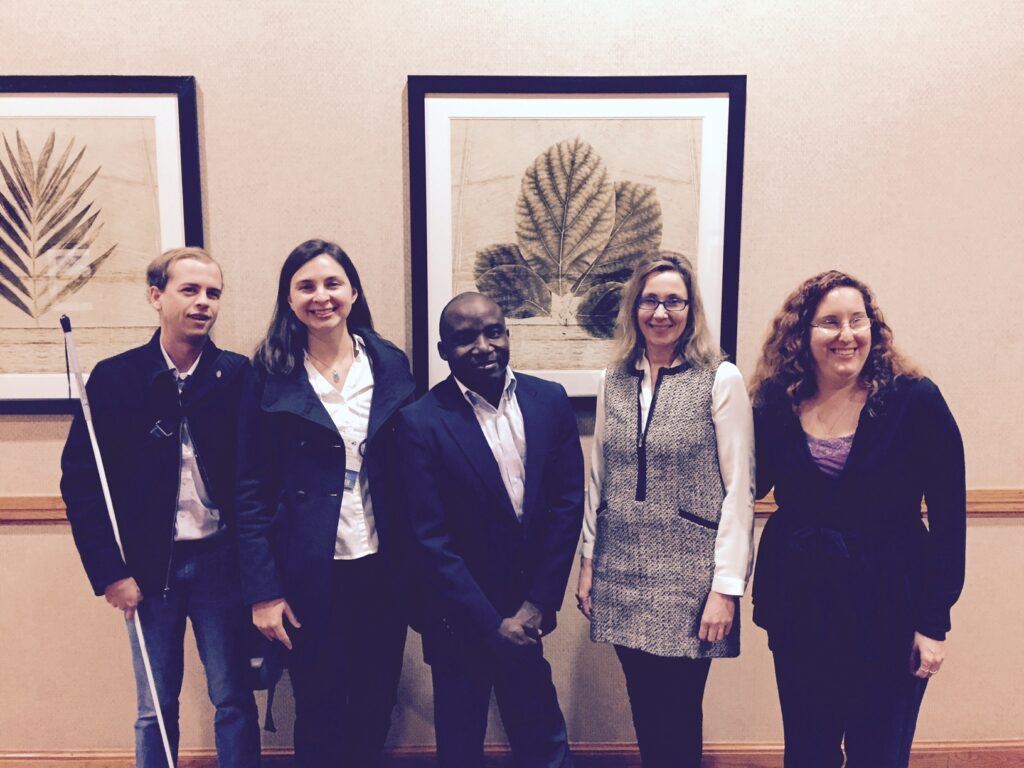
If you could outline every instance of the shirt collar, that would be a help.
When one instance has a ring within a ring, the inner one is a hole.
[[[502,401],[506,401],[513,398],[517,384],[517,380],[511,367],[506,367],[505,384],[502,396]],[[465,386],[457,377],[453,376],[455,382],[464,397],[474,408],[478,402],[488,402],[482,396]]]
[[[645,378],[651,378],[651,366],[646,354],[641,354],[635,364],[636,370],[641,372]],[[681,356],[677,356],[672,362],[670,368],[675,369],[683,364],[683,359]]]
[[[176,376],[179,380],[183,380],[194,373],[199,363],[203,353],[201,352],[192,365],[185,373],[180,373],[164,347],[162,341],[162,337],[161,337],[159,346],[164,359],[168,367],[174,371]]]

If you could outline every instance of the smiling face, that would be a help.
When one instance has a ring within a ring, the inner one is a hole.
[[[288,304],[298,320],[312,333],[329,332],[345,325],[353,304],[358,297],[358,292],[353,288],[343,267],[331,256],[321,254],[311,259],[295,272],[290,282]]]
[[[438,345],[439,355],[446,361],[455,377],[471,390],[486,395],[503,386],[510,355],[509,335],[501,309],[496,303],[486,297],[478,295],[469,295],[457,299],[447,307],[443,314],[441,326],[441,339]]]
[[[178,341],[193,344],[202,343],[209,334],[217,318],[223,286],[223,278],[219,267],[214,263],[208,263],[192,258],[181,258],[169,267],[166,285],[162,290],[152,284],[149,288],[149,300],[160,316],[161,336],[172,342]]]
[[[814,314],[810,331],[810,349],[819,386],[823,381],[839,385],[848,383],[859,376],[867,360],[871,345],[871,324],[858,331],[851,330],[851,323],[855,325],[868,316],[863,296],[855,287],[843,286],[831,290],[823,297]],[[839,323],[839,330],[822,327]]]
[[[675,350],[686,329],[689,315],[689,307],[684,308],[680,311],[668,311],[663,303],[652,311],[638,306],[636,310],[636,320],[648,351],[667,353]],[[650,297],[659,302],[669,302],[671,299],[689,301],[689,294],[683,276],[675,270],[666,270],[653,273],[647,278],[639,295],[639,302]]]

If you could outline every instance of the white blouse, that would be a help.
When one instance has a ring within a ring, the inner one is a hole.
[[[354,359],[341,390],[337,390],[317,369],[307,354],[304,366],[311,385],[337,428],[346,452],[346,466],[344,490],[339,501],[339,514],[334,559],[353,560],[378,552],[379,544],[372,507],[369,484],[366,469],[362,464],[361,447],[367,436],[374,382],[371,362],[362,338],[353,334],[355,349]]]
[[[725,492],[716,540],[714,557],[715,567],[711,590],[728,595],[743,595],[752,570],[755,478],[754,465],[754,431],[752,410],[742,375],[736,365],[723,361],[717,370],[712,389],[712,416],[715,427],[719,462]],[[605,424],[604,379],[603,373],[598,393],[593,446],[583,528],[582,557],[592,559],[596,532],[596,511],[599,505],[605,470],[603,445]],[[649,362],[645,356],[637,367],[643,371],[640,399],[642,421],[646,424],[654,389]]]

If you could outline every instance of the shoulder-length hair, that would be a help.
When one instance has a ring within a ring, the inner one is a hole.
[[[644,353],[645,341],[637,320],[637,304],[647,280],[653,274],[663,272],[677,272],[682,278],[687,290],[689,304],[685,329],[678,342],[675,354],[693,367],[710,367],[723,360],[725,356],[708,329],[693,265],[687,257],[670,251],[658,251],[642,256],[624,287],[619,310],[613,357],[614,362],[625,366],[635,365]]]
[[[308,344],[306,327],[296,317],[289,304],[291,281],[298,270],[308,262],[320,255],[326,255],[335,260],[343,269],[351,285],[358,295],[351,308],[347,321],[350,330],[373,330],[373,323],[365,292],[354,264],[344,250],[337,244],[319,239],[313,239],[302,243],[289,254],[281,268],[274,312],[267,333],[256,349],[253,359],[254,364],[271,373],[289,374],[300,364]]]
[[[781,309],[773,319],[750,385],[750,390],[755,404],[762,403],[766,385],[772,384],[783,389],[795,408],[817,393],[817,380],[810,345],[811,323],[821,302],[828,293],[836,288],[849,287],[859,291],[862,296],[867,314],[871,321],[871,346],[858,382],[867,391],[869,408],[899,376],[919,376],[917,371],[894,347],[892,330],[886,322],[870,288],[863,282],[843,272],[830,270],[807,279],[787,297]]]

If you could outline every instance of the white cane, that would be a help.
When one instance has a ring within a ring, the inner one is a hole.
[[[81,369],[72,333],[70,317],[62,314],[60,321],[64,336],[69,368],[75,379],[84,418],[87,427],[110,522],[122,559],[126,559],[122,543],[100,451],[97,441]],[[150,662],[143,634],[139,611],[134,612],[134,626],[160,731],[168,767],[175,768],[166,727],[162,713]]]

